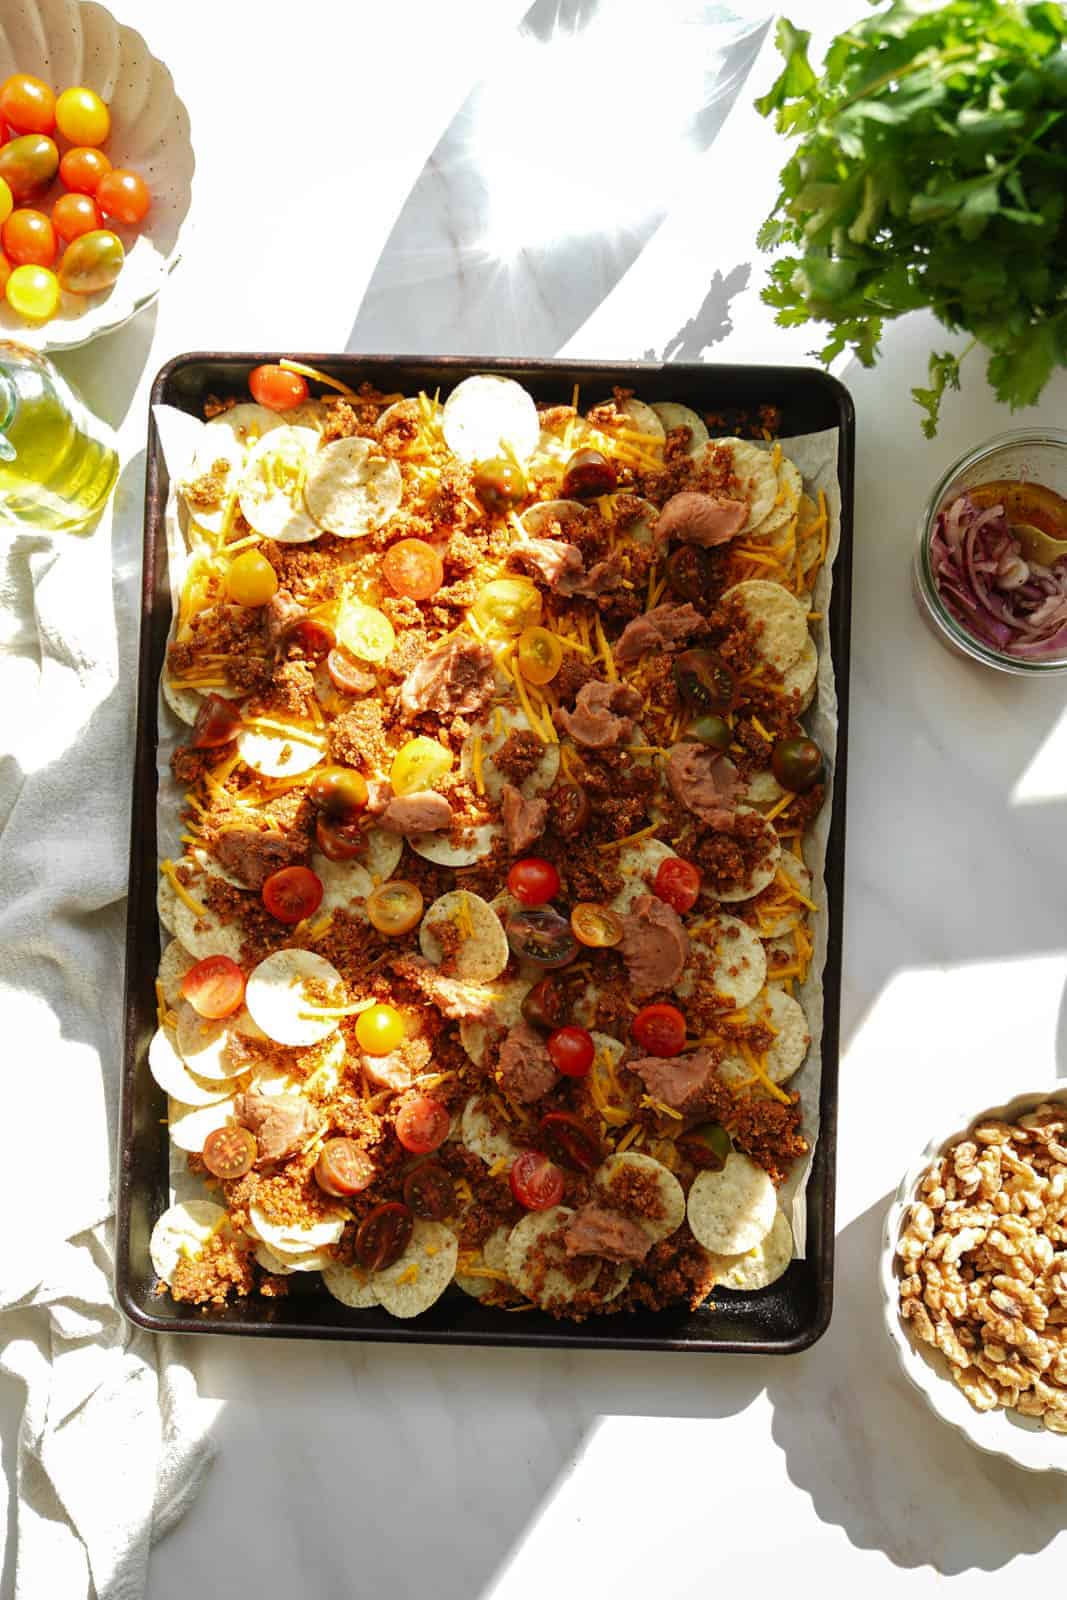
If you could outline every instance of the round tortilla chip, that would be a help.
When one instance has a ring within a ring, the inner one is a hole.
[[[467,1252],[467,1256],[474,1256],[495,1274],[500,1272],[506,1279],[506,1266],[507,1246],[510,1230],[507,1226],[500,1226],[491,1234],[478,1251]],[[475,1270],[467,1272],[456,1272],[454,1281],[463,1292],[476,1299],[481,1299],[493,1291],[502,1282],[501,1278],[478,1275],[476,1262],[469,1262]]]
[[[464,890],[453,890],[439,897],[424,914],[419,932],[420,949],[424,957],[436,966],[441,964],[445,952],[434,931],[439,924],[452,922],[462,937],[454,958],[453,974],[462,979],[477,982],[487,982],[503,971],[509,959],[509,947],[503,927],[489,903],[479,896]]]
[[[695,991],[697,979],[692,957],[696,955],[704,958],[709,974],[706,984],[711,990],[729,1000],[738,1008],[747,1005],[763,989],[766,979],[766,954],[757,933],[736,918],[722,912],[697,935],[691,938],[690,961],[676,987],[676,995],[687,1000]]]
[[[761,1020],[766,1016],[776,1035],[767,1053],[766,1066],[768,1074],[775,1083],[781,1084],[788,1080],[803,1064],[811,1044],[811,1036],[807,1018],[802,1005],[792,996],[782,990],[773,988],[766,990],[760,1001],[756,1002],[750,1015]]]
[[[149,1070],[155,1082],[171,1097],[191,1107],[203,1107],[231,1097],[234,1089],[229,1081],[200,1078],[189,1070],[177,1048],[175,1036],[170,1029],[159,1028],[153,1036],[148,1053]]]
[[[700,416],[688,406],[672,402],[653,403],[652,409],[666,432],[681,427],[688,427],[690,431],[690,442],[686,452],[691,458],[702,458],[709,438],[708,429]]]
[[[767,1235],[746,1253],[731,1256],[712,1253],[711,1262],[716,1274],[715,1280],[716,1286],[739,1291],[755,1292],[770,1286],[784,1274],[793,1258],[794,1243],[791,1226],[784,1212],[779,1210]]]
[[[522,1019],[522,1004],[534,981],[520,976],[504,979],[494,985],[491,1002],[492,1016],[484,1021],[466,1017],[459,1022],[460,1040],[467,1054],[477,1067],[486,1065],[486,1053],[491,1033],[504,1033]]]
[[[377,1271],[373,1278],[381,1306],[394,1317],[406,1319],[422,1313],[435,1303],[453,1279],[458,1252],[458,1241],[451,1229],[436,1221],[416,1219],[410,1240],[399,1258],[389,1266]]]
[[[149,1243],[149,1252],[153,1268],[159,1279],[169,1284],[182,1254],[188,1254],[195,1258],[214,1234],[230,1223],[225,1207],[207,1199],[193,1199],[174,1204],[162,1213],[153,1227]]]
[[[819,661],[817,647],[809,634],[801,651],[795,662],[784,672],[782,687],[785,694],[798,693],[800,698],[799,711],[805,711],[814,699]]]
[[[620,492],[601,499],[598,503],[606,519],[615,527],[623,514],[619,503],[625,497],[627,504],[625,508],[626,522],[614,536],[616,540],[628,541],[643,546],[653,544],[655,527],[660,511],[650,500],[624,492]],[[635,515],[633,503],[636,498],[639,509]]]
[[[484,1161],[487,1166],[491,1166],[501,1159],[513,1160],[519,1151],[508,1135],[494,1128],[485,1110],[480,1096],[474,1095],[467,1100],[462,1113],[460,1123],[460,1136],[465,1147]]]
[[[157,896],[157,909],[161,923],[198,960],[210,955],[223,954],[240,964],[243,937],[239,926],[221,921],[218,915],[205,906],[202,897],[206,887],[205,874],[194,871],[186,890],[205,909],[202,917],[179,896],[167,875],[161,875]]]
[[[274,952],[259,963],[248,976],[246,987],[246,1006],[253,1019],[269,1038],[282,1045],[305,1047],[319,1042],[337,1029],[338,1018],[305,1015],[315,1004],[305,994],[305,983],[314,982],[339,995],[337,1004],[344,1004],[343,982],[336,968],[321,956],[305,949],[291,948]]]
[[[773,772],[769,767],[753,774],[748,780],[745,796],[751,808],[770,807],[783,797],[785,792],[774,776]]]
[[[181,989],[181,981],[185,975],[196,963],[196,958],[175,938],[167,943],[161,954],[157,977],[167,1009],[174,1009],[182,998]]]
[[[711,451],[727,448],[732,458],[734,472],[742,487],[742,496],[749,504],[749,513],[741,533],[745,534],[756,528],[768,515],[774,507],[778,492],[778,476],[771,452],[751,442],[735,438],[711,439],[707,448]]]
[[[608,904],[623,917],[630,911],[635,901],[643,895],[653,893],[653,885],[662,862],[676,856],[676,852],[657,838],[648,837],[622,847],[613,853],[616,857],[616,863],[624,881],[623,887]]]
[[[179,721],[190,727],[194,725],[204,699],[203,695],[197,690],[182,687],[171,680],[165,670],[160,677],[160,688],[164,701]]]
[[[256,1244],[254,1251],[255,1260],[265,1270],[275,1275],[286,1276],[296,1272],[307,1271],[322,1271],[334,1264],[334,1257],[326,1251],[311,1251],[298,1254],[281,1255],[261,1241]]]
[[[621,1171],[628,1170],[656,1180],[663,1215],[659,1219],[632,1214],[633,1218],[655,1243],[675,1232],[685,1218],[686,1204],[684,1192],[676,1177],[661,1163],[648,1156],[633,1151],[610,1155],[600,1166],[594,1176],[594,1185],[610,1197],[613,1192],[611,1186],[614,1175]]]
[[[553,524],[557,524],[565,537],[568,524],[585,522],[589,514],[588,507],[579,501],[564,499],[538,501],[521,514],[520,520],[523,530],[529,538],[549,538],[553,536]]]
[[[475,723],[463,743],[460,756],[460,773],[473,788],[476,784],[474,761],[476,741],[480,739],[482,774],[485,793],[493,800],[499,800],[506,782],[511,781],[495,765],[493,757],[505,744],[513,732],[528,733],[529,729],[525,716],[519,709],[509,706],[499,706]],[[536,766],[517,787],[524,798],[531,799],[548,790],[556,780],[560,766],[560,746],[551,743],[544,746]]]
[[[778,469],[778,479],[775,503],[760,523],[750,531],[749,537],[757,544],[770,539],[778,543],[775,537],[792,520],[798,509],[802,488],[802,478],[798,468],[783,454],[780,459]]]
[[[168,1133],[176,1147],[188,1153],[199,1154],[209,1134],[227,1125],[233,1117],[234,1099],[232,1093],[225,1098],[207,1106],[195,1106],[189,1105],[172,1096],[168,1096]]]
[[[340,1240],[347,1218],[346,1214],[340,1213],[317,1222],[303,1225],[289,1224],[277,1224],[271,1221],[257,1203],[252,1202],[249,1207],[250,1232],[281,1256],[298,1257],[336,1243]]]
[[[263,1039],[263,1035],[244,1008],[234,1016],[221,1019],[202,1018],[187,1001],[181,1000],[175,1009],[177,1020],[175,1043],[186,1067],[198,1077],[210,1081],[228,1080],[241,1076],[248,1068],[232,1061],[229,1045],[234,1035]]]
[[[325,759],[325,747],[321,738],[304,729],[294,728],[290,734],[245,727],[237,735],[237,750],[246,765],[262,775],[269,777],[297,776],[309,771]]]
[[[527,1213],[512,1229],[508,1240],[505,1260],[508,1277],[514,1285],[534,1303],[543,1306],[569,1303],[592,1284],[599,1270],[599,1260],[590,1257],[588,1269],[576,1280],[571,1280],[555,1263],[567,1260],[562,1244],[546,1246],[544,1252],[544,1269],[535,1257],[534,1247],[574,1216],[573,1208],[557,1206],[544,1211]]]
[[[734,903],[750,899],[763,890],[774,881],[782,854],[781,841],[772,823],[763,821],[762,827],[767,853],[745,881],[727,886],[717,886],[714,891],[715,896],[721,903]],[[738,806],[738,814],[743,813],[747,808]]]
[[[769,917],[763,908],[758,908],[760,912],[759,933],[764,941],[783,937],[805,921],[808,909],[798,900],[789,900],[777,915]],[[811,875],[805,864],[791,852],[783,849],[779,864],[779,872],[787,878],[806,899],[811,899],[812,887]]]
[[[313,429],[282,424],[260,439],[249,452],[238,489],[238,500],[242,514],[256,532],[282,543],[302,543],[318,538],[321,530],[308,511],[303,494],[304,479],[319,442],[319,434]]]
[[[322,916],[335,909],[342,909],[351,916],[366,920],[365,902],[374,887],[371,873],[358,861],[333,861],[316,851],[312,853],[310,865],[323,886],[323,896],[317,912]]]
[[[342,538],[363,538],[388,522],[400,506],[403,487],[400,469],[396,462],[383,454],[366,438],[350,436],[334,440],[317,450],[309,465],[304,491],[306,507],[320,526]]]
[[[697,1175],[689,1191],[687,1213],[690,1228],[699,1243],[716,1254],[735,1255],[746,1253],[762,1241],[770,1231],[777,1213],[776,1190],[768,1174],[746,1156],[731,1151],[721,1171],[704,1170]]]
[[[441,421],[444,438],[452,453],[467,464],[493,460],[513,453],[520,463],[527,461],[538,447],[541,429],[535,404],[525,389],[512,379],[495,375],[474,375],[459,383],[444,404]]]
[[[243,402],[225,410],[206,422],[204,430],[205,442],[201,448],[205,459],[210,460],[211,450],[215,447],[207,441],[209,435],[229,433],[248,453],[265,434],[289,423],[291,414],[287,413],[285,417],[255,402]]]
[[[328,1292],[337,1300],[352,1309],[369,1309],[379,1304],[374,1274],[367,1271],[356,1264],[349,1266],[336,1263],[322,1269],[322,1280]]]
[[[765,579],[751,579],[734,585],[723,594],[721,604],[732,599],[751,627],[757,652],[781,673],[785,674],[798,660],[809,637],[806,605],[781,585]]]
[[[210,425],[205,427],[187,474],[178,482],[178,491],[189,517],[199,530],[217,536],[229,519],[232,504],[243,470],[248,450],[232,431]],[[197,504],[192,491],[197,481],[209,475],[220,485],[220,497],[214,506]]]
[[[504,829],[499,825],[489,821],[474,826],[467,830],[463,843],[453,843],[448,833],[430,833],[413,836],[408,840],[413,852],[435,864],[454,867],[471,865],[489,854],[497,840],[503,836]]]
[[[624,428],[631,432],[649,435],[650,440],[625,440],[637,446],[655,448],[657,443],[661,445],[665,437],[665,426],[653,407],[632,396],[620,402],[616,402],[616,409],[625,420],[621,425],[592,424],[610,438]]]

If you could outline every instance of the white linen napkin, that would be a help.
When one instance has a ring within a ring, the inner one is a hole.
[[[200,1400],[174,1340],[133,1331],[117,1309],[112,1292],[113,1199],[111,1190],[121,1056],[123,949],[140,579],[140,485],[122,482],[105,520],[89,538],[0,529],[0,1054],[5,1090],[0,1129],[0,1366],[26,1387],[17,1452],[15,1599],[134,1600],[143,1595],[150,1543],[172,1525],[194,1496],[211,1454],[207,1434],[216,1406]]]

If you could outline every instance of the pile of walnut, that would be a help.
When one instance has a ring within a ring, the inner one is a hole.
[[[1046,1102],[1014,1125],[996,1121],[980,1123],[925,1173],[898,1246],[901,1312],[916,1334],[946,1356],[954,1380],[979,1412],[1003,1406],[1042,1420],[1046,1429],[1067,1434],[1067,1112],[1066,1106]]]

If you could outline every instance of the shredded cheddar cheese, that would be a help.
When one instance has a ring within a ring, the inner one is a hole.
[[[654,835],[660,827],[662,823],[656,822],[627,836],[599,844],[595,848],[601,852],[606,852],[620,848]]]
[[[160,864],[160,870],[167,878],[178,896],[198,919],[205,918],[208,914],[207,908],[202,905],[184,886],[177,877],[177,870],[173,861],[165,858]]]
[[[475,781],[476,790],[479,795],[484,795],[485,788],[482,761],[483,757],[481,736],[476,734],[473,741],[472,754],[472,765]]]

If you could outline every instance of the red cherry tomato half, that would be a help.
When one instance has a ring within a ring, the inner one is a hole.
[[[333,823],[320,813],[315,822],[316,846],[330,861],[346,861],[363,857],[367,847],[366,834],[359,824]]]
[[[56,233],[51,220],[43,213],[31,208],[21,208],[10,213],[1,231],[4,253],[13,265],[33,265],[50,267],[55,259],[57,247]]]
[[[523,1151],[516,1158],[510,1170],[509,1180],[512,1193],[520,1205],[531,1211],[544,1211],[558,1204],[564,1192],[564,1177],[559,1168],[548,1157],[537,1151]]]
[[[242,970],[232,959],[224,955],[216,954],[198,961],[182,978],[180,987],[182,995],[201,1017],[216,1020],[229,1016],[239,1009],[244,999],[245,979]]]
[[[305,378],[276,364],[264,364],[253,370],[249,377],[249,388],[254,400],[269,410],[280,412],[291,409],[305,401],[309,392]]]
[[[229,700],[215,693],[209,693],[198,711],[191,739],[191,747],[197,749],[208,749],[220,747],[233,739],[241,725],[241,716]]]
[[[241,1126],[233,1125],[214,1130],[206,1138],[201,1155],[204,1165],[215,1177],[227,1181],[232,1181],[246,1174],[253,1165],[258,1153],[256,1140],[249,1130]]]
[[[308,659],[320,660],[328,656],[335,646],[336,638],[333,629],[322,620],[311,617],[304,617],[295,622],[286,630],[281,642],[285,648],[297,646]]]
[[[381,1204],[368,1213],[358,1228],[355,1241],[355,1254],[361,1265],[371,1271],[382,1269],[397,1260],[410,1240],[415,1216],[406,1205],[392,1201]]]
[[[568,1168],[585,1172],[593,1171],[600,1163],[603,1153],[600,1143],[594,1132],[573,1113],[554,1110],[541,1118],[541,1130],[560,1162]]]
[[[660,865],[654,883],[654,893],[678,913],[685,913],[692,909],[699,896],[702,880],[699,868],[680,858],[667,858]]]
[[[324,891],[322,882],[311,869],[301,866],[291,866],[280,869],[268,877],[263,884],[261,893],[264,906],[271,915],[285,924],[295,925],[314,913],[321,903]]]
[[[13,74],[0,83],[0,113],[14,132],[49,134],[55,125],[55,95],[47,83],[29,74]]]
[[[550,862],[541,858],[529,857],[514,863],[508,874],[507,887],[514,898],[526,907],[538,907],[549,901],[560,891],[560,880],[558,871]]]
[[[60,160],[59,176],[66,189],[72,192],[93,195],[103,177],[112,170],[110,159],[98,149],[89,147],[76,147],[66,152]]]
[[[638,1045],[650,1055],[669,1057],[679,1054],[684,1049],[686,1030],[686,1021],[682,1012],[669,1003],[659,1002],[645,1006],[637,1012],[631,1023],[631,1034]]]
[[[595,1046],[591,1034],[584,1028],[572,1024],[557,1029],[548,1036],[547,1043],[548,1054],[557,1071],[567,1076],[577,1078],[585,1077],[591,1068],[595,1053]]]
[[[451,1176],[437,1162],[423,1162],[408,1173],[404,1180],[403,1191],[404,1200],[416,1216],[431,1220],[440,1220],[450,1215],[455,1205],[455,1188]]]
[[[336,1137],[324,1141],[315,1168],[315,1179],[319,1187],[332,1197],[341,1198],[360,1192],[370,1185],[376,1174],[375,1164],[370,1155],[352,1138]]]
[[[438,1148],[448,1135],[451,1120],[447,1107],[428,1096],[420,1095],[406,1101],[399,1109],[396,1119],[396,1134],[401,1145],[412,1154],[427,1154]]]
[[[140,223],[146,215],[151,205],[150,191],[142,178],[134,172],[122,169],[114,169],[102,176],[95,191],[95,199],[101,211],[112,220],[130,226]]]
[[[439,590],[444,580],[443,562],[439,552],[429,543],[417,538],[402,539],[389,548],[382,559],[382,573],[389,585],[398,595],[417,600],[429,598]]]

